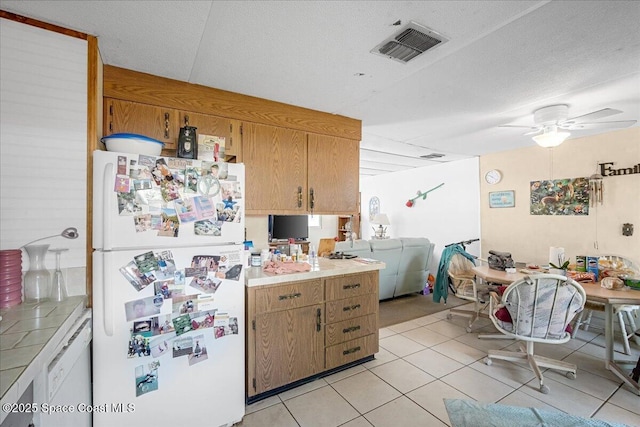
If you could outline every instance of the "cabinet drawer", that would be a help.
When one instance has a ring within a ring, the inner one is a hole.
[[[340,322],[325,325],[325,345],[330,346],[371,334],[375,333],[377,329],[377,315],[376,313]]]
[[[377,295],[373,294],[369,294],[335,301],[330,301],[326,302],[326,323],[328,324],[358,317],[377,312],[378,300]]]
[[[372,334],[329,347],[325,348],[325,369],[332,369],[337,367],[363,358],[369,356],[378,352],[378,334]]]
[[[323,291],[322,282],[319,280],[302,281],[283,285],[271,286],[260,289],[255,291],[256,303],[255,307],[256,314],[300,307],[316,304],[322,302]]]
[[[327,301],[347,298],[370,293],[375,293],[378,285],[377,276],[378,278],[378,271],[356,274],[326,279],[325,283],[326,289],[326,299]]]

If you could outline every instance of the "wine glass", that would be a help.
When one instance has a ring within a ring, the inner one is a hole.
[[[50,300],[56,302],[62,302],[67,298],[67,294],[65,286],[64,279],[61,269],[60,265],[61,253],[67,251],[69,248],[58,248],[54,249],[49,249],[50,252],[54,252],[56,255],[56,268],[52,280],[51,293]]]

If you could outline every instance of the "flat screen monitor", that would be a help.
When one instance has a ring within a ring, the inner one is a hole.
[[[308,215],[271,215],[269,218],[269,227],[272,239],[277,239],[279,240],[293,238],[297,240],[305,240],[309,238],[308,227]]]

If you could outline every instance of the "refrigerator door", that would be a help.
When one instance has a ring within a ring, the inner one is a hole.
[[[93,249],[112,250],[163,246],[180,247],[244,242],[244,164],[215,162],[165,157],[156,157],[125,153],[94,151],[93,156]]]
[[[93,425],[97,427],[140,425],[162,426],[169,425],[231,425],[244,417],[245,389],[245,353],[244,272],[242,245],[224,245],[207,247],[93,252]],[[136,304],[141,299],[145,304]]]

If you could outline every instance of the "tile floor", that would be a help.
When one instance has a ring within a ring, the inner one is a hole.
[[[470,399],[485,403],[496,403],[565,412],[577,416],[636,426],[640,426],[640,398],[604,367],[604,332],[594,327],[603,320],[594,316],[593,327],[587,331],[580,330],[576,338],[563,345],[536,345],[536,353],[578,364],[577,378],[573,381],[558,373],[545,371],[545,382],[550,388],[549,394],[540,394],[538,381],[527,366],[496,360],[489,367],[483,362],[487,349],[517,349],[512,340],[478,339],[478,333],[496,332],[488,319],[480,319],[474,325],[474,333],[465,332],[466,319],[457,315],[447,320],[447,310],[407,322],[380,329],[380,352],[375,355],[375,360],[326,377],[247,406],[245,418],[236,427],[291,427],[438,426],[451,426],[442,398]],[[616,343],[616,358],[637,360],[640,354],[640,346],[631,342],[632,356],[620,354],[623,346]]]

